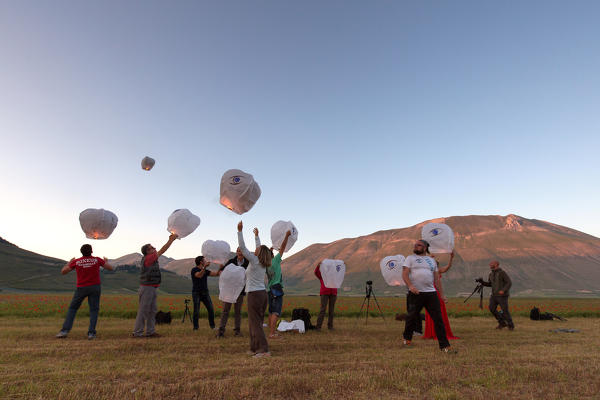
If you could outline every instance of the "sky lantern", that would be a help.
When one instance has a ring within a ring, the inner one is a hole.
[[[283,221],[279,220],[273,225],[271,229],[271,239],[273,248],[283,253],[290,250],[293,245],[294,245],[298,238],[298,232],[294,224],[290,221]],[[285,249],[280,249],[282,243],[285,237],[286,231],[291,231],[291,235],[289,236],[287,244]]]
[[[210,262],[218,264],[222,264],[228,260],[230,255],[230,246],[227,242],[219,240],[206,240],[202,246],[202,255]]]
[[[102,209],[94,209],[90,208],[81,212],[79,216],[80,225],[87,238],[99,240],[106,239],[110,236],[116,227],[118,222],[118,219],[116,215],[110,211]]]
[[[402,277],[402,270],[405,259],[404,255],[396,255],[392,256],[388,256],[383,258],[380,262],[381,273],[382,273],[384,279],[389,286],[404,286],[405,283]]]
[[[220,204],[240,215],[250,210],[259,198],[261,194],[261,190],[258,184],[254,179],[252,175],[237,169],[232,169],[225,172],[221,178],[220,189]]]
[[[171,233],[176,233],[180,239],[185,237],[189,235],[196,230],[196,229],[200,224],[201,221],[199,217],[193,214],[187,209],[177,209],[169,216],[168,221],[168,225],[167,230]]]
[[[321,262],[320,266],[320,270],[323,280],[325,287],[330,288],[340,288],[343,282],[346,268],[344,261],[340,260],[330,259],[326,259]]]
[[[231,303],[236,303],[238,297],[244,288],[246,279],[245,270],[243,267],[232,264],[227,264],[219,277],[219,299],[224,302]]]
[[[141,164],[142,169],[143,169],[147,171],[151,170],[155,164],[155,160],[152,158],[147,156],[142,159]]]
[[[439,223],[428,223],[422,227],[422,239],[427,241],[430,245],[429,250],[432,253],[451,253],[454,248],[454,234],[452,230],[448,225]]]

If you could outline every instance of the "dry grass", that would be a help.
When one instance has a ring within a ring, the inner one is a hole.
[[[95,341],[86,341],[87,320],[78,318],[68,339],[53,339],[62,324],[62,318],[2,318],[0,328],[0,344],[4,350],[0,356],[0,398],[97,399],[147,399],[152,398],[205,399],[306,398],[332,399],[349,398],[486,399],[597,398],[600,390],[600,319],[573,318],[567,322],[545,321],[536,322],[523,318],[516,318],[517,329],[513,332],[493,330],[495,323],[489,317],[451,319],[454,332],[462,339],[453,342],[459,353],[451,356],[438,351],[436,341],[416,339],[415,349],[400,348],[403,323],[374,317],[366,327],[363,319],[337,318],[335,331],[286,334],[283,339],[269,342],[274,356],[269,359],[252,359],[244,353],[248,350],[247,321],[243,321],[243,338],[216,339],[204,320],[200,331],[191,331],[191,325],[175,321],[172,325],[158,327],[164,337],[153,339],[135,339],[127,337],[133,326],[133,320],[101,318],[98,325],[99,338]],[[550,328],[578,328],[580,333],[551,333]]]

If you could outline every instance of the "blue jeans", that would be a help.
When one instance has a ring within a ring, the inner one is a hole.
[[[68,332],[72,329],[73,323],[77,312],[83,301],[87,296],[90,315],[90,321],[88,330],[88,334],[92,333],[96,335],[96,330],[95,330],[99,312],[101,289],[101,285],[91,285],[93,286],[79,287],[77,288],[74,294],[68,310],[66,318],[63,325],[62,330]]]
[[[214,312],[212,301],[208,293],[194,292],[196,291],[192,292],[193,304],[193,321],[194,329],[198,329],[199,325],[199,318],[200,302],[202,302],[205,306],[207,308],[208,314],[209,325],[211,329],[215,329]]]

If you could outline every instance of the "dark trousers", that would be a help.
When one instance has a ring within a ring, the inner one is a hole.
[[[422,292],[417,295],[411,292],[409,292],[407,296],[407,317],[405,325],[405,329],[403,335],[404,339],[408,340],[412,340],[413,333],[421,319],[420,314],[423,307],[425,308],[431,317],[434,323],[434,326],[440,349],[442,349],[450,346],[446,334],[441,312],[439,300],[436,292]]]
[[[508,302],[508,296],[495,296],[493,295],[490,297],[489,308],[490,311],[501,325],[506,325],[510,327],[514,327],[514,325],[509,311]],[[497,311],[497,310],[498,304],[503,312],[501,313]]]
[[[249,319],[250,349],[252,352],[259,353],[268,352],[268,343],[263,328],[264,317],[267,306],[267,292],[263,290],[247,292],[248,321]]]
[[[240,294],[237,299],[236,303],[231,303],[223,302],[223,307],[221,315],[219,330],[220,334],[224,334],[225,330],[232,304],[234,305],[234,322],[235,320],[234,328],[234,332],[239,333],[241,325],[241,310],[243,305],[244,299],[244,294]]]
[[[321,329],[327,307],[329,305],[328,312],[328,328],[333,330],[334,308],[337,297],[337,295],[320,295],[321,301],[321,305],[319,314],[317,320],[316,329]]]
[[[86,296],[87,297],[89,306],[90,318],[88,333],[96,334],[96,327],[99,311],[101,291],[101,285],[91,285],[93,286],[79,287],[77,288],[74,294],[68,310],[67,315],[62,328],[62,331],[69,332],[72,328],[76,314]]]
[[[214,316],[214,311],[212,301],[208,293],[196,292],[192,292],[193,304],[193,323],[194,329],[198,329],[199,325],[198,323],[199,319],[200,301],[204,304],[207,309],[208,315],[208,319],[211,330],[215,327]]]

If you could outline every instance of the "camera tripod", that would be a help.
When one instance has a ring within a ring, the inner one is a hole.
[[[190,310],[188,305],[190,301],[189,299],[185,299],[184,301],[185,305],[185,308],[182,320],[182,323],[184,323],[186,319],[186,316],[189,317],[190,322],[192,323],[192,318]]]
[[[385,322],[385,318],[382,312],[372,287],[372,281],[367,281],[365,290],[366,290],[365,298],[364,298],[359,314],[359,318],[362,313],[363,308],[365,304],[365,302],[367,303],[366,312],[366,317],[365,324],[369,323],[368,322],[368,320],[370,305],[370,299],[372,295],[376,304],[380,314]]]
[[[464,301],[465,304],[474,294],[478,292],[480,293],[480,297],[479,308],[482,309],[483,309],[483,284],[479,283],[478,284],[473,291]]]

